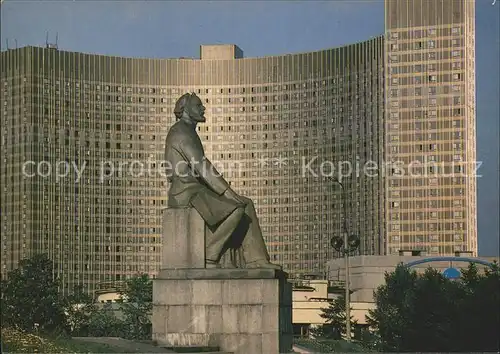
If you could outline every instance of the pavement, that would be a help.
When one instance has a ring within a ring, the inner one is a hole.
[[[114,347],[118,349],[123,349],[129,351],[133,351],[137,353],[175,353],[174,351],[164,348],[155,346],[151,344],[129,340],[121,338],[115,337],[73,337],[73,339],[79,341],[103,344],[108,345]],[[306,354],[314,352],[307,348],[298,345],[294,345],[292,349],[294,353]],[[221,352],[203,352],[202,354],[228,354]],[[192,354],[197,354],[195,353],[189,353]]]
[[[292,352],[305,354],[310,353],[314,353],[314,352],[307,348],[301,346],[295,345],[294,344],[292,350],[294,351]]]

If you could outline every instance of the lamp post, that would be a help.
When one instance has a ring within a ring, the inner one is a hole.
[[[341,197],[343,217],[343,238],[338,236],[333,236],[331,240],[331,246],[339,252],[344,254],[345,266],[345,302],[346,324],[346,339],[349,343],[351,340],[350,303],[350,281],[349,258],[350,254],[358,248],[360,243],[359,237],[355,235],[349,235],[347,227],[347,217],[345,188],[341,181],[335,177],[328,177],[331,181],[339,185],[341,189]]]

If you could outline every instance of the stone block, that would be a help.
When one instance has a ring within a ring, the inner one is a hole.
[[[219,347],[221,351],[243,354],[265,353],[274,354],[290,351],[292,347],[291,286],[286,280],[286,273],[272,270],[242,269],[163,269],[153,283],[153,339],[164,347]]]
[[[239,331],[240,333],[257,334],[262,334],[263,330],[262,323],[263,322],[262,315],[263,317],[262,309],[262,305],[246,305],[238,306],[238,315]]]
[[[187,304],[183,305],[178,305],[168,306],[166,324],[166,333],[196,333],[194,330],[194,322],[192,316],[192,307]]]
[[[152,319],[151,317],[152,327],[158,333],[165,333],[166,331],[166,321],[168,317],[167,308],[167,306],[161,305],[155,307],[155,311],[152,312]]]
[[[282,288],[281,290],[279,279],[274,279],[271,281],[267,281],[263,284],[262,293],[262,304],[278,305],[279,304],[281,299],[282,299],[282,294],[281,296]]]
[[[216,333],[220,333],[223,326],[222,306],[215,306],[207,305],[206,307],[207,325],[206,332],[212,334]]]
[[[280,295],[279,302],[281,306],[291,306],[293,301],[293,294],[292,285],[283,279],[279,279],[280,283]]]
[[[280,344],[279,335],[276,333],[264,333],[261,338],[262,340],[262,353],[286,353],[286,351],[280,351]]]
[[[293,333],[283,333],[279,335],[279,353],[288,353],[292,352],[293,344]]]
[[[207,307],[203,305],[191,305],[191,328],[188,329],[193,333],[207,333],[208,324],[207,311]]]
[[[242,305],[257,304],[262,304],[262,294],[263,286],[265,281],[262,279],[234,279],[229,280],[225,280],[222,285],[222,299],[224,304]]]
[[[292,308],[288,306],[280,306],[279,309],[279,332],[282,333],[293,333],[292,316]]]
[[[171,280],[176,279],[184,280],[189,279],[197,280],[204,279],[220,279],[218,280],[226,279],[230,280],[241,279],[282,279],[286,282],[288,274],[280,270],[268,269],[245,269],[215,268],[201,269],[161,269],[156,279],[167,279]]]
[[[205,268],[205,222],[199,214],[194,208],[168,208],[163,210],[162,238],[162,258],[161,269],[196,268]]]
[[[222,305],[222,327],[223,333],[258,334],[262,334],[262,321],[263,323],[262,305]],[[276,322],[278,322],[278,318],[276,317]]]
[[[209,334],[198,334],[186,332],[187,333],[180,333],[167,333],[164,339],[156,341],[161,345],[167,347],[208,347],[211,339]]]
[[[228,334],[237,333],[239,332],[238,317],[238,305],[223,305],[222,308],[222,325],[221,332]]]
[[[192,304],[197,305],[222,305],[223,301],[222,293],[223,291],[223,280],[210,280],[199,279],[201,280],[191,281],[192,287]]]
[[[279,321],[280,309],[278,305],[274,305],[264,304],[262,307],[262,318],[261,331],[266,334],[270,333],[274,333],[279,331]]]
[[[171,280],[165,280],[160,280],[153,282],[153,303],[160,305],[180,305],[189,303],[192,303],[192,281],[187,281],[175,279]]]

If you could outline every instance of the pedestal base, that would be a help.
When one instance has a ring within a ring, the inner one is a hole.
[[[153,282],[153,316],[152,321],[153,339],[160,345],[166,347],[217,347],[222,351],[240,354],[253,354],[258,353],[273,354],[290,352],[292,348],[292,285],[286,281],[286,272],[264,269],[177,269],[175,270],[162,270]]]

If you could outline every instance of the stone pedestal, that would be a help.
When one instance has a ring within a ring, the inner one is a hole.
[[[162,237],[163,235],[162,246],[162,268],[180,269],[199,268],[205,268],[205,222],[199,214],[194,208],[168,208],[163,210]]]
[[[291,284],[286,281],[286,272],[263,269],[193,269],[191,270],[162,270],[153,285],[153,339],[160,345],[166,347],[217,347],[222,351],[243,354],[267,353],[273,354],[290,352],[292,347],[292,293]]]
[[[153,283],[153,309],[152,322],[153,338],[160,346],[193,348],[208,347],[216,347],[223,351],[238,354],[273,354],[290,352],[292,348],[292,289],[285,272],[269,269],[205,269],[205,242],[206,228],[204,222],[195,209],[190,208],[164,209],[163,231],[162,269]]]

